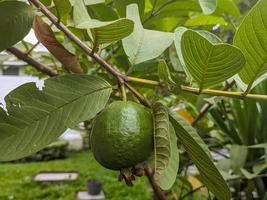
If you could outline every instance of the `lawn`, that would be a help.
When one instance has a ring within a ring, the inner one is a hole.
[[[134,200],[139,199],[144,200],[148,200],[152,199],[152,191],[145,177],[138,179],[132,188],[128,188],[125,184],[117,181],[118,172],[108,170],[100,166],[94,159],[90,152],[81,152],[79,153],[71,153],[68,159],[55,161],[35,163],[15,164],[0,164],[0,200],[68,200],[75,200],[77,191],[86,190],[86,180],[90,178],[101,179],[104,185],[103,189],[108,200]],[[46,171],[48,170],[65,171],[70,170],[74,170],[80,173],[78,180],[71,182],[56,184],[45,184],[35,183],[32,178],[38,171]]]

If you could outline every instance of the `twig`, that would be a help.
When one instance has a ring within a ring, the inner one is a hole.
[[[149,101],[142,95],[136,90],[132,87],[126,82],[124,84],[126,88],[128,88],[129,91],[134,94],[139,101],[143,104],[149,107],[151,107],[151,105]]]
[[[243,99],[247,98],[248,99],[266,100],[267,100],[267,95],[253,94],[247,94],[245,97],[243,92],[234,92],[226,91],[211,89],[203,89],[200,94],[199,92],[199,88],[195,88],[186,86],[181,86],[183,91],[189,92],[198,95],[203,94],[217,96],[221,96],[234,98]]]
[[[39,41],[33,45],[31,49],[28,50],[26,54],[28,55],[32,53],[31,52],[41,43]]]
[[[154,6],[156,6],[156,0],[154,2],[154,4],[152,10],[150,14],[142,23],[143,24],[145,24],[146,23],[154,17],[158,15],[160,13],[161,9],[162,9],[166,6],[170,4],[175,2],[175,0],[170,0],[165,2],[167,3],[162,4],[155,12],[155,10]]]
[[[180,200],[182,200],[189,196],[198,191],[204,187],[204,185],[199,186],[198,188],[194,188],[196,189],[190,191],[181,197]]]
[[[26,53],[25,53],[18,49],[14,47],[10,47],[12,48],[8,48],[7,51],[8,51],[14,55],[18,58],[29,64],[35,68],[39,71],[43,72],[43,73],[48,75],[50,76],[54,76],[58,75],[58,72],[55,70],[51,68],[46,66],[35,60]]]
[[[167,200],[167,199],[164,193],[155,182],[152,169],[149,167],[147,166],[144,168],[145,172],[145,173],[148,179],[150,184],[153,189],[154,193],[158,195],[156,196],[160,199],[158,200]]]
[[[198,122],[205,116],[207,112],[210,112],[208,111],[212,108],[213,104],[208,102],[208,103],[205,104],[202,108],[200,113],[199,114],[194,120],[191,124],[194,128]],[[224,89],[224,91],[226,91],[233,87],[235,83],[234,79],[233,81],[232,81],[228,84],[229,83],[225,83],[227,84]]]

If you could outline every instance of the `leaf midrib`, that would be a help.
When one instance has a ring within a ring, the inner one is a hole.
[[[26,128],[20,129],[24,131],[27,127],[32,126],[33,124],[43,120],[45,117],[49,116],[50,119],[50,117],[53,113],[67,105],[71,104],[77,100],[86,96],[93,94],[93,93],[101,91],[107,89],[111,88],[110,86],[108,87],[108,86],[106,87],[92,91],[93,92],[87,93],[85,94],[76,98],[75,98],[69,102],[66,103],[58,107],[57,107],[49,112],[49,114],[45,115],[40,118],[39,118],[33,122],[26,125],[25,127]],[[10,137],[14,136],[15,135],[11,135]]]

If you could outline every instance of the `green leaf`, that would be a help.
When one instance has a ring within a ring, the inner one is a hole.
[[[84,1],[85,5],[92,5],[96,4],[105,3],[105,0],[70,0],[70,2],[72,6],[75,5],[76,2],[79,1]]]
[[[156,181],[158,180],[161,175],[162,177],[162,175],[168,166],[170,157],[171,156],[171,152],[169,128],[169,121],[168,110],[164,105],[160,103],[156,103],[154,107],[154,112],[153,110],[154,116],[154,129],[155,127],[154,136],[154,149],[155,169],[155,174],[154,176]]]
[[[69,0],[53,0],[53,1],[55,5],[55,7],[57,11],[60,16],[61,17],[65,15],[66,15],[71,12],[72,8],[72,6]]]
[[[201,14],[197,16],[194,16],[186,21],[185,25],[188,26],[200,26],[215,25],[219,24],[220,25],[226,26],[227,24],[223,17],[216,16],[212,15],[207,15]]]
[[[112,43],[113,42],[118,41],[128,36],[132,33],[134,28],[134,22],[128,19],[121,19],[114,21],[107,22],[103,22],[96,20],[92,19],[87,21],[86,21],[76,26],[79,28],[84,29],[88,29],[92,30],[93,40],[94,38],[94,43],[99,45],[100,44]]]
[[[138,7],[136,4],[132,4],[127,7],[127,18],[134,21],[135,25],[133,33],[128,37],[123,40],[123,46],[126,53],[132,65],[138,64],[145,61],[153,59],[159,56],[172,44],[173,40],[173,33],[150,30],[144,29],[140,20],[138,11]]]
[[[182,53],[186,66],[188,70],[192,76],[198,83],[201,89],[206,88],[217,85],[231,77],[237,73],[241,70],[245,63],[245,59],[241,51],[237,48],[228,44],[213,44],[206,39],[198,33],[192,30],[188,30],[183,34],[181,42]]]
[[[32,154],[40,150],[58,138],[68,127],[72,127],[83,121],[92,119],[99,112],[104,108],[108,100],[112,90],[110,85],[102,79],[87,75],[66,75],[48,79],[44,81],[45,85],[41,92],[37,89],[35,83],[28,83],[21,86],[13,91],[5,97],[7,113],[0,108],[0,160],[5,161],[18,159]]]
[[[239,75],[244,83],[251,85],[253,84],[253,82],[259,78],[267,72],[267,16],[266,14],[267,0],[260,0],[250,11],[244,19],[238,29],[234,38],[234,44],[241,49],[245,56],[247,62],[244,68],[240,71]]]
[[[27,35],[31,28],[33,23],[34,15],[35,15],[32,8],[28,5],[25,3],[17,1],[4,1],[0,2],[0,20],[1,18],[0,27],[0,52],[14,45],[18,42],[20,41]]]
[[[159,78],[161,82],[167,84],[167,85],[171,84],[175,84],[173,80],[172,79],[167,63],[166,64],[165,60],[160,60],[158,66],[158,72]]]
[[[234,0],[218,0],[217,10],[216,11],[216,15],[222,15],[224,13],[228,13],[237,18],[239,18],[241,16],[238,6],[232,1]]]
[[[174,128],[173,127],[171,123],[169,123],[169,131],[171,143],[171,155],[169,160],[170,160],[168,165],[164,172],[159,176],[156,179],[157,184],[164,190],[170,190],[174,183],[175,183],[179,168],[179,151],[177,145],[177,139]]]
[[[192,126],[180,116],[174,112],[170,110],[169,113],[171,122],[175,130],[177,136],[179,140],[184,146],[187,152],[188,152],[199,171],[202,181],[213,194],[220,200],[230,200],[230,191],[225,181],[220,173],[212,161],[208,153],[209,151],[207,147],[203,141]]]
[[[183,27],[178,27],[175,31],[175,37],[174,42],[178,58],[180,65],[182,66],[188,77],[191,77],[190,73],[186,67],[182,53],[181,42],[183,34],[188,30],[187,28]],[[201,30],[197,30],[197,32],[208,40],[213,44],[222,43],[222,40],[215,35],[207,31]]]
[[[236,145],[232,145],[230,150],[230,154],[231,166],[233,170],[237,173],[241,171],[239,170],[245,165],[248,153],[248,147],[246,146]]]
[[[165,0],[156,0],[156,2],[157,2],[154,10],[159,10],[157,9],[161,8],[159,14],[158,12],[156,17],[160,18],[171,17],[180,18],[184,18],[184,17],[188,18],[190,12],[201,12],[201,9],[199,4],[197,0],[182,0],[168,1],[168,2]]]
[[[211,14],[216,10],[217,4],[217,0],[199,0],[199,3],[204,14],[209,15],[207,14]]]
[[[128,19],[120,19],[113,21],[105,21],[105,22],[94,19],[93,18],[92,20],[87,11],[86,6],[83,1],[77,1],[74,5],[74,9],[73,13],[74,17],[74,22],[77,28],[84,29],[86,29],[89,34],[92,38],[94,42],[94,45],[97,46],[103,44],[111,43],[120,40],[129,35],[133,32],[134,25],[133,21],[132,21]]]

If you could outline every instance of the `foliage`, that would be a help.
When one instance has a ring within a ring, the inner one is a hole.
[[[266,78],[266,34],[267,21],[265,16],[267,0],[261,0],[246,14],[241,23],[241,13],[238,6],[244,4],[236,0],[149,0],[105,1],[101,0],[91,1],[86,0],[74,1],[40,0],[30,0],[33,8],[39,7],[34,14],[31,7],[24,2],[12,1],[0,1],[0,10],[4,10],[4,20],[0,22],[0,27],[7,27],[6,22],[13,22],[14,29],[10,28],[2,33],[6,40],[0,42],[0,51],[7,49],[22,39],[28,31],[34,15],[38,13],[33,26],[37,38],[48,50],[52,56],[46,55],[53,63],[52,70],[56,69],[59,77],[46,78],[44,87],[40,92],[33,83],[26,84],[11,92],[6,98],[6,110],[0,109],[0,160],[8,160],[17,159],[31,154],[39,150],[57,138],[65,129],[83,121],[93,119],[108,103],[121,99],[137,100],[150,108],[154,105],[155,141],[154,161],[155,165],[155,180],[164,189],[169,189],[174,181],[171,177],[177,172],[179,156],[173,149],[177,138],[199,170],[201,180],[218,200],[230,199],[230,191],[226,183],[213,161],[208,148],[196,131],[185,119],[167,107],[178,106],[181,102],[192,107],[195,113],[198,109],[198,101],[204,102],[202,97],[198,98],[187,93],[255,99],[267,99],[266,90],[261,90],[259,95],[250,94],[252,88]],[[250,100],[238,101],[233,100],[228,103],[231,112],[223,110],[213,111],[213,116],[230,139],[223,142],[239,144],[231,147],[231,157],[236,158],[239,151],[243,152],[241,162],[229,163],[236,174],[242,173],[248,177],[251,167],[246,167],[246,156],[252,158],[256,155],[263,155],[259,153],[251,154],[249,148],[262,150],[262,146],[248,146],[266,143],[266,137],[248,133],[256,127],[259,128],[255,117],[262,114],[256,103],[250,103]],[[22,43],[29,54],[15,55],[42,71],[29,57],[33,58],[38,54],[29,48],[28,44]],[[237,81],[236,91],[224,91],[224,81]],[[20,18],[20,12],[16,13],[6,4],[21,4],[24,16]],[[209,106],[215,103],[224,101],[215,97],[207,100]],[[232,124],[226,121],[235,118],[238,123]],[[9,13],[18,18],[23,20],[12,20]],[[206,129],[202,130],[212,132],[206,122]],[[257,193],[260,197],[264,193],[258,189]],[[49,20],[53,25],[49,26],[44,20]],[[78,73],[87,75],[73,75],[68,73]],[[264,126],[260,124],[260,131],[264,131]],[[254,172],[262,171],[257,166]],[[173,135],[172,125],[177,137]],[[44,60],[42,56],[38,63]],[[223,116],[230,116],[226,120]],[[18,37],[14,38],[14,32]]]

